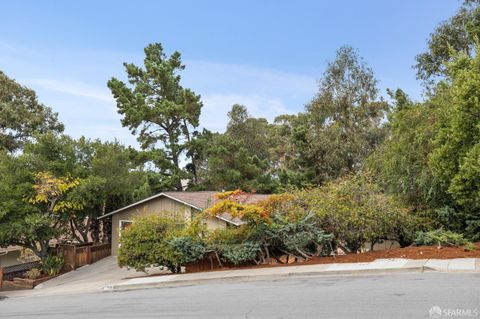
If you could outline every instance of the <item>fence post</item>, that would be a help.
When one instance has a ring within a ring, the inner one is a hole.
[[[0,267],[0,290],[2,289],[3,281],[3,276],[4,272],[2,267]]]
[[[86,254],[87,252],[86,260],[87,264],[92,264],[92,256],[91,247],[93,246],[88,246],[87,249]]]
[[[76,270],[78,268],[77,259],[77,248],[74,244],[72,247],[71,245],[73,252],[73,270]]]

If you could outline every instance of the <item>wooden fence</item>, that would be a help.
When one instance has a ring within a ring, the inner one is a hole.
[[[63,271],[69,271],[77,269],[79,267],[89,264],[91,264],[97,261],[110,255],[111,253],[111,246],[109,243],[101,244],[87,243],[89,244],[60,244],[58,248],[59,254],[63,256],[64,262]]]
[[[111,253],[111,247],[110,243],[102,244],[87,243],[89,244],[59,244],[57,253],[64,258],[64,265],[61,272],[68,272],[84,265],[93,263],[110,255]],[[18,277],[20,278],[24,276],[25,272],[33,268],[40,268],[40,261],[36,261],[7,267],[0,267],[0,289],[2,289],[3,281],[11,280]]]
[[[40,268],[40,264],[39,260],[34,262],[30,262],[6,267],[0,267],[0,288],[1,290],[3,281],[11,280],[16,277],[23,277],[24,274],[28,271],[34,268]]]

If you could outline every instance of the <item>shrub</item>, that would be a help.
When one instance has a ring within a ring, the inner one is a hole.
[[[59,256],[52,255],[48,255],[42,262],[42,268],[43,272],[49,276],[53,276],[59,274],[63,266],[64,262],[63,258]]]
[[[465,244],[463,248],[464,248],[465,251],[472,251],[477,249],[477,247],[472,242],[468,242],[470,243]]]
[[[193,262],[202,258],[205,252],[205,246],[202,241],[195,239],[189,236],[181,236],[171,238],[168,243],[172,251],[172,256],[175,261],[174,263],[180,265],[184,265],[188,263]]]
[[[210,233],[206,240],[207,250],[216,253],[219,258],[223,261],[232,263],[236,265],[244,263],[253,262],[258,263],[257,259],[260,248],[260,244],[254,242],[254,236],[252,236],[251,225],[246,224],[239,227],[220,229],[218,229]]]
[[[470,242],[464,238],[462,234],[457,233],[447,230],[441,228],[436,230],[425,232],[421,231],[417,233],[417,237],[415,241],[416,245],[425,245],[432,246],[430,245],[447,246],[457,246],[455,247],[466,245]]]
[[[38,279],[41,275],[41,270],[36,268],[32,268],[32,269],[26,272],[25,274],[25,278],[33,280]]]
[[[392,198],[384,194],[378,186],[367,176],[358,175],[342,178],[323,187],[272,196],[266,200],[253,204],[248,200],[249,195],[239,190],[232,192],[218,194],[218,202],[199,216],[187,227],[181,223],[155,215],[137,218],[131,227],[124,231],[120,240],[121,245],[118,258],[119,265],[131,267],[143,271],[150,266],[165,266],[173,272],[179,272],[181,267],[188,263],[201,259],[206,253],[214,253],[220,263],[225,262],[237,265],[244,263],[264,263],[270,258],[281,260],[283,255],[304,259],[330,253],[335,245],[347,251],[356,252],[368,242],[374,243],[386,239],[395,239],[403,244],[413,242],[419,222],[415,219]],[[207,231],[203,224],[202,218],[216,216],[227,212],[233,217],[241,219],[244,223],[240,226]]]
[[[181,272],[181,267],[187,263],[201,258],[204,252],[203,244],[200,239],[193,236],[191,228],[185,228],[183,223],[178,222],[177,220],[161,217],[157,215],[153,215],[136,218],[133,224],[123,232],[120,241],[121,246],[119,250],[118,262],[121,267],[125,266],[134,268],[138,271],[144,271],[149,267],[165,267],[174,273]]]
[[[333,238],[337,246],[348,252],[357,252],[369,241],[372,245],[380,240],[389,239],[401,240],[405,243],[412,241],[417,230],[415,223],[411,221],[409,214],[395,199],[383,193],[379,186],[375,184],[368,175],[358,175],[354,176],[348,176],[327,184],[324,187],[295,192],[297,210],[306,210],[314,212],[319,219],[318,227],[327,232],[333,234]]]
[[[258,203],[256,207],[251,209],[254,205],[250,204],[247,206],[237,202],[233,204],[227,203],[221,205],[225,207],[234,207],[243,219],[248,218],[248,222],[236,228],[230,228],[214,231],[208,238],[208,249],[214,251],[224,261],[239,264],[249,262],[264,263],[268,258],[272,257],[278,260],[281,255],[289,255],[299,258],[305,259],[325,253],[327,246],[329,252],[332,245],[328,245],[333,236],[325,233],[320,226],[318,217],[312,212],[299,211],[296,207],[291,205],[292,196],[276,195],[266,201]],[[255,217],[255,211],[259,213]]]
[[[269,246],[274,250],[279,250],[290,255],[307,259],[313,256],[323,255],[326,251],[330,252],[330,247],[326,248],[327,244],[332,240],[333,236],[324,232],[320,226],[318,217],[314,213],[310,212],[303,216],[295,216],[295,219],[276,213],[272,215],[272,223],[267,225],[266,230],[267,238],[269,242]]]
[[[222,250],[222,255],[224,259],[236,265],[248,262],[256,261],[261,248],[259,243],[253,242],[243,242],[245,243],[225,245]]]

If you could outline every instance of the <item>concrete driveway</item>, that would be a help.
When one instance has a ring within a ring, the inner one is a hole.
[[[118,267],[116,257],[109,256],[93,264],[81,267],[74,271],[69,272],[43,283],[31,290],[26,290],[5,292],[1,293],[10,297],[19,296],[52,295],[79,293],[97,291],[101,291],[105,285],[113,283],[121,283],[123,280],[135,277],[148,276],[143,272],[139,272]],[[150,269],[147,274],[153,274],[165,272],[159,269]]]

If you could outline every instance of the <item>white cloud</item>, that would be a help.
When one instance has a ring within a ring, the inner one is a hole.
[[[230,94],[234,92],[244,94],[251,94],[304,99],[317,89],[317,81],[313,76],[297,73],[258,67],[254,66],[201,61],[195,60],[185,60],[186,69],[183,78],[186,83],[195,90],[199,88],[202,92],[205,88],[214,89],[217,93]]]
[[[283,114],[292,113],[292,110],[287,107],[280,99],[264,96],[257,95],[225,94],[211,94],[203,97],[204,106],[202,110],[201,119],[200,123],[205,127],[211,130],[218,131],[224,131],[228,120],[227,115],[228,112],[234,104],[241,104],[247,107],[250,114],[255,117],[261,117],[271,121],[277,116]]]
[[[185,62],[187,67],[183,76],[184,85],[201,94],[204,105],[201,118],[201,125],[211,130],[224,131],[227,123],[227,113],[233,104],[240,104],[245,105],[252,116],[265,118],[271,121],[277,116],[283,114],[295,113],[303,110],[304,105],[313,95],[317,89],[317,80],[313,77],[308,75],[243,65],[229,64],[191,60]]]
[[[83,135],[93,138],[111,139],[115,137],[127,144],[136,145],[135,139],[126,128],[122,128],[113,97],[106,85],[107,80],[113,76],[126,80],[122,62],[133,61],[141,65],[143,55],[141,50],[133,52],[115,52],[80,50],[72,50],[63,48],[37,47],[27,47],[0,42],[0,68],[10,76],[35,90],[41,101],[55,110],[66,127],[66,133],[76,136]],[[244,104],[253,116],[266,118],[271,121],[280,114],[294,113],[302,110],[304,105],[313,95],[317,88],[315,77],[301,72],[289,72],[256,66],[214,62],[201,60],[185,59],[186,68],[182,74],[182,85],[191,89],[202,96],[203,105],[200,126],[216,131],[224,131],[227,123],[227,113],[233,104]]]
[[[27,84],[31,84],[37,86],[39,86],[46,90],[58,92],[67,94],[75,96],[85,97],[103,102],[107,102],[114,103],[114,100],[111,94],[107,88],[101,88],[93,86],[77,81],[64,80],[46,79],[34,79],[27,81]]]

